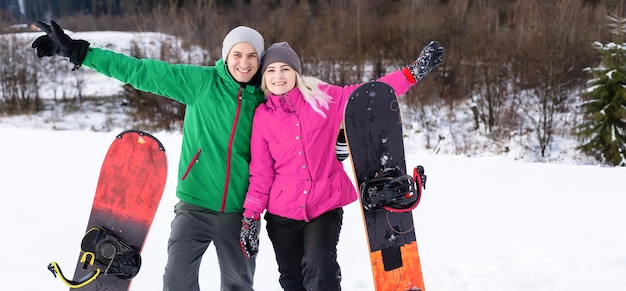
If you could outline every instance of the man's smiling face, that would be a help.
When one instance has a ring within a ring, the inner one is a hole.
[[[259,69],[259,58],[255,49],[249,43],[239,43],[232,47],[227,57],[226,63],[229,71],[235,80],[242,83],[247,83],[252,79]]]

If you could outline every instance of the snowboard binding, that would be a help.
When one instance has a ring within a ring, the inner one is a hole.
[[[91,228],[85,235],[81,244],[84,259],[90,257],[92,262],[94,260],[100,265],[106,267],[104,271],[104,275],[112,275],[122,279],[131,279],[137,274],[141,266],[141,258],[139,252],[127,244],[121,241],[109,231],[103,228]],[[87,263],[85,259],[80,262],[84,262],[83,269],[87,269]]]
[[[417,173],[416,177],[405,175],[401,169],[397,167],[384,169],[373,178],[361,183],[360,190],[361,199],[364,209],[368,210],[385,209],[392,212],[408,212],[414,209],[418,205],[421,195],[421,188],[425,179],[425,175],[423,175],[423,167],[419,166],[421,169],[421,175],[416,167],[414,174]],[[415,181],[418,180],[417,188]]]
[[[79,288],[84,286],[96,279],[101,274],[115,276],[119,278],[129,280],[137,275],[141,266],[141,256],[137,250],[122,241],[111,232],[103,228],[92,228],[87,231],[82,241],[81,246],[82,255],[80,261],[83,265],[82,269],[86,269],[90,266],[95,265],[102,268],[97,268],[86,276],[78,281],[70,280],[64,277],[60,268],[56,262],[49,263],[48,268],[56,278],[57,273],[63,282],[71,288]]]

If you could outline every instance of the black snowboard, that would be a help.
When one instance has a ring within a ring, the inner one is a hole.
[[[348,102],[345,114],[345,122],[344,126],[356,180],[360,192],[361,185],[388,169],[397,168],[406,175],[406,166],[403,141],[402,125],[398,101],[393,88],[383,82],[370,82],[362,85],[353,92]],[[370,257],[376,290],[424,290],[424,286],[419,255],[417,245],[413,217],[411,211],[390,211],[384,208],[370,208],[361,206],[370,250]]]

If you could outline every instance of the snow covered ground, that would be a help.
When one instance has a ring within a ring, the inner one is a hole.
[[[427,189],[414,217],[427,290],[520,290],[622,290],[626,283],[626,193],[623,189],[626,168],[518,162],[502,157],[469,158],[458,156],[431,155],[412,147],[407,147],[408,165],[423,164],[428,174]],[[93,197],[101,163],[110,143],[118,132],[96,133],[89,131],[60,131],[22,127],[0,123],[0,171],[2,178],[0,189],[6,203],[0,214],[3,253],[0,273],[5,280],[0,284],[4,290],[67,290],[66,286],[45,268],[53,259],[71,276]],[[161,279],[166,259],[166,245],[175,202],[176,169],[181,139],[178,133],[158,132],[154,135],[163,142],[167,151],[170,170],[165,193],[144,249],[142,270],[134,280],[131,290],[161,290]],[[339,244],[339,261],[342,268],[344,290],[373,290],[363,226],[357,203],[345,207],[344,225]],[[255,283],[257,290],[280,290],[277,268],[270,242],[263,229]],[[201,284],[203,290],[218,290],[220,276],[212,246],[205,256],[202,267]],[[351,165],[345,161],[346,171],[351,172]]]
[[[405,140],[408,165],[424,164],[428,176],[427,189],[418,208],[413,213],[427,291],[443,291],[614,290],[624,290],[626,283],[626,194],[624,188],[625,168],[613,168],[581,164],[577,153],[572,150],[572,141],[556,140],[552,159],[560,163],[532,163],[520,159],[522,155],[514,146],[508,156],[469,157],[435,154],[427,150],[418,134]],[[80,111],[71,113],[52,110],[35,115],[0,118],[0,191],[6,203],[0,214],[2,257],[0,272],[1,290],[67,290],[66,286],[45,268],[53,260],[60,264],[67,276],[71,277],[93,197],[102,159],[116,134],[127,128],[115,127],[124,117],[120,113]],[[176,170],[180,149],[181,135],[176,132],[154,132],[166,147],[169,163],[169,174],[165,192],[143,252],[143,268],[133,282],[131,290],[161,290],[161,280],[166,260],[166,246],[175,202]],[[373,290],[364,230],[358,203],[345,207],[344,225],[339,244],[339,261],[342,268],[344,291]],[[277,268],[270,242],[263,228],[255,278],[256,290],[280,290]],[[56,76],[60,80],[83,78],[85,95],[107,96],[120,90],[120,83],[82,69],[80,74],[72,73],[74,77]],[[128,49],[128,39],[140,40],[144,38],[117,32],[75,33],[75,37],[88,39],[97,45],[122,50]],[[219,273],[213,246],[205,256],[202,266],[201,290],[219,290]],[[42,83],[42,99],[71,93],[71,83]],[[150,49],[159,43],[148,36],[145,41]],[[26,33],[21,36],[29,40],[41,34]],[[184,58],[202,57],[203,52],[196,52]],[[352,176],[350,163],[346,161],[344,167]]]

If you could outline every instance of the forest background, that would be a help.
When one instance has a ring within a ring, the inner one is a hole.
[[[337,85],[357,83],[373,79],[411,63],[430,40],[438,40],[445,49],[445,61],[404,98],[409,114],[404,115],[406,130],[424,133],[424,147],[435,150],[444,139],[453,153],[475,155],[485,153],[501,154],[510,151],[512,139],[534,154],[535,159],[546,162],[559,154],[551,148],[556,139],[585,140],[575,128],[586,122],[582,107],[592,75],[586,69],[600,65],[603,56],[593,47],[594,42],[604,43],[614,39],[606,20],[608,15],[623,15],[623,1],[616,0],[348,0],[112,0],[0,0],[0,33],[9,34],[33,28],[16,25],[53,18],[69,31],[121,31],[158,32],[179,37],[184,48],[198,46],[207,51],[201,60],[184,59],[164,43],[159,58],[167,61],[211,65],[221,57],[221,41],[228,31],[239,24],[254,27],[264,35],[267,46],[276,41],[288,41],[302,59],[305,73]],[[34,52],[20,49],[24,45],[3,41],[0,45],[2,92],[0,103],[0,115],[33,114],[52,106],[37,97],[38,80],[44,72],[37,68]],[[127,87],[122,96],[113,96],[136,108],[138,118],[151,121],[151,129],[178,130],[185,112],[180,104]],[[80,95],[74,98],[54,98],[52,107],[62,103],[83,104],[93,97]],[[604,156],[596,155],[597,161],[611,163]],[[134,50],[132,55],[142,57],[141,50]]]

